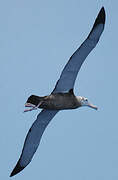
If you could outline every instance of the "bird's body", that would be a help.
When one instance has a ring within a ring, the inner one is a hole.
[[[59,79],[57,82],[55,87],[53,91],[50,95],[42,97],[33,95],[29,97],[25,105],[26,107],[30,107],[32,108],[24,111],[30,111],[39,108],[43,109],[38,115],[36,120],[35,120],[28,133],[25,140],[22,152],[20,158],[17,163],[10,176],[13,176],[18,173],[26,167],[31,161],[33,156],[37,149],[41,139],[43,133],[45,129],[54,116],[61,110],[68,109],[74,109],[79,107],[86,106],[96,109],[98,108],[90,103],[89,103],[88,99],[80,96],[75,96],[73,92],[73,90],[76,78],[81,66],[88,55],[96,45],[97,44],[102,33],[104,29],[105,19],[105,12],[104,7],[102,7],[96,19],[92,29],[86,39],[70,58],[63,70]]]
[[[78,98],[78,97],[75,96],[73,92],[70,91],[66,93],[57,93],[51,94],[47,96],[41,97],[36,96],[39,100],[39,104],[38,108],[52,110],[62,110],[71,109],[75,109],[82,106],[81,105],[81,104]],[[35,95],[30,96],[32,97],[28,97],[31,99],[35,98]]]
[[[39,107],[43,109],[54,110],[59,110],[74,109],[80,107],[81,105],[77,100],[76,96],[73,95],[69,93],[55,93],[57,94],[52,94],[48,96],[44,97],[44,100]]]

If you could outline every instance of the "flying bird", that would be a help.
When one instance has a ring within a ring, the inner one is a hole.
[[[86,39],[70,58],[63,70],[59,79],[57,82],[55,87],[51,94],[47,96],[41,97],[33,95],[30,96],[27,101],[25,105],[25,107],[29,107],[31,109],[27,109],[23,112],[31,111],[36,109],[41,108],[42,110],[38,115],[36,120],[35,120],[28,133],[26,137],[21,155],[17,163],[10,176],[10,177],[15,175],[24,169],[31,161],[33,157],[33,156],[37,149],[41,139],[43,133],[45,129],[51,120],[60,110],[69,109],[75,109],[83,106],[87,106],[97,110],[97,107],[89,102],[87,98],[79,96],[75,96],[73,89],[77,75],[81,67],[81,66],[88,55],[96,45],[97,44],[102,33],[104,29],[105,21],[105,12],[104,7],[102,7],[96,19],[91,31]]]

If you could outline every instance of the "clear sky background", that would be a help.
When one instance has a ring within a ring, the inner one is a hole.
[[[99,110],[97,111],[87,108],[82,108],[70,111],[63,111],[57,114],[46,129],[39,147],[31,163],[20,173],[11,178],[17,180],[69,180],[118,180],[118,53],[118,47],[117,43],[118,39],[118,0],[101,0],[97,1],[93,0],[88,1],[84,0],[46,0],[21,0],[19,1],[11,0],[0,1],[0,112],[0,180],[7,180],[11,179],[9,176],[15,165],[21,153],[25,137],[30,127],[36,118],[38,111],[23,113],[25,103],[27,99],[32,93],[40,96],[49,94],[53,89],[62,69],[72,54],[86,38],[92,27],[95,19],[102,6],[104,6],[106,11],[106,23],[104,31],[99,42],[96,47],[87,58],[80,71],[75,86],[75,94],[87,97],[92,103],[98,106]]]

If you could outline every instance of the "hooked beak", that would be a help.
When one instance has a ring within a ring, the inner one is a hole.
[[[88,107],[92,108],[96,110],[98,109],[98,107],[90,103],[88,103]]]

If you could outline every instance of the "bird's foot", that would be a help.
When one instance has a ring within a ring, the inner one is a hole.
[[[32,107],[29,109],[25,109],[24,112],[28,112],[33,110],[37,110],[41,104],[43,102],[41,102],[36,106],[30,103],[26,103],[25,106],[26,107]]]

